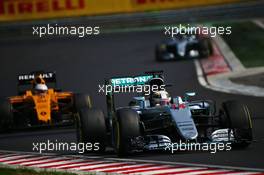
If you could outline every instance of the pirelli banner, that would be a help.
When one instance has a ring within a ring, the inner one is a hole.
[[[0,21],[11,21],[22,20],[43,19],[48,18],[69,17],[74,16],[97,15],[105,14],[122,13],[139,12],[146,11],[161,10],[179,8],[207,5],[219,4],[235,2],[244,1],[242,0],[0,0]]]

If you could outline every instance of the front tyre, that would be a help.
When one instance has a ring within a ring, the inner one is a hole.
[[[200,40],[199,47],[199,54],[201,58],[206,58],[213,54],[213,47],[210,39],[208,38],[204,38]]]
[[[140,131],[139,116],[137,112],[131,109],[127,108],[125,109],[119,109],[116,114],[117,118],[117,121],[114,123],[115,145],[118,156],[125,156],[129,154],[132,150],[131,145],[131,139],[136,137],[139,136],[140,136]]]
[[[8,99],[0,99],[0,128],[1,128],[0,130],[3,131],[9,128],[10,128],[10,127],[13,123],[14,118],[13,115],[12,109],[12,105]]]
[[[89,95],[87,94],[74,94],[73,98],[74,102],[74,107],[76,111],[77,111],[83,108],[91,108],[92,104],[91,106],[91,100]]]
[[[159,62],[163,61],[162,57],[162,53],[160,49],[160,46],[156,46],[155,49],[155,58],[157,62]]]

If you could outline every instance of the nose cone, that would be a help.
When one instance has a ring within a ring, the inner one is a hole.
[[[194,122],[192,118],[191,112],[189,108],[190,107],[187,107],[183,109],[171,109],[171,114],[173,118],[177,128],[177,130],[182,137],[187,140],[193,140],[197,138],[198,136],[198,132]]]

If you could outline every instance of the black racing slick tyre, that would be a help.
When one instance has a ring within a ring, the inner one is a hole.
[[[212,45],[211,40],[207,38],[204,38],[200,40],[199,49],[199,53],[201,58],[206,58],[213,54],[213,49]]]
[[[94,149],[92,150],[86,150],[86,152],[99,152],[101,153],[105,151],[106,141],[106,128],[105,119],[104,115],[102,111],[98,109],[94,109],[82,108],[79,112],[79,120],[77,136],[79,142],[87,144],[92,144]]]
[[[155,49],[155,58],[157,62],[161,62],[162,61],[161,54],[162,56],[159,46],[156,46]]]
[[[76,110],[77,111],[85,107],[86,108],[91,108],[92,104],[91,106],[91,100],[89,95],[87,94],[74,94],[74,106]]]
[[[248,108],[246,105],[242,104],[237,101],[227,101],[223,103],[223,109],[225,114],[223,120],[226,121],[226,126],[232,129],[233,131],[234,136],[235,140],[234,146],[236,147],[243,148],[248,146],[251,142],[253,138],[252,129],[252,122],[250,113]]]
[[[166,43],[162,43],[160,44],[155,46],[155,60],[158,62],[166,61],[168,60],[163,57],[167,54],[168,54],[167,48],[167,44]]]
[[[139,136],[140,136],[140,129],[139,116],[137,112],[133,110],[128,108],[123,108],[125,109],[119,109],[116,114],[117,120],[114,124],[114,129],[115,145],[118,156],[120,156],[120,157],[128,155],[132,150],[131,149],[131,139],[136,137]]]
[[[13,123],[13,118],[12,105],[8,99],[1,98],[0,101],[0,125],[1,131],[9,128]]]

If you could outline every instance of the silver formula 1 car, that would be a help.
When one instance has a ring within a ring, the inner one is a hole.
[[[214,101],[209,100],[189,101],[190,96],[194,96],[196,93],[186,93],[185,98],[177,96],[162,104],[152,104],[151,95],[135,96],[128,106],[115,108],[114,99],[114,90],[106,95],[107,103],[107,116],[105,117],[102,111],[98,109],[85,109],[80,112],[80,120],[79,135],[80,141],[89,142],[99,142],[101,151],[104,151],[106,145],[113,146],[119,156],[124,156],[136,150],[164,150],[167,145],[177,142],[210,143],[228,142],[235,146],[246,147],[252,142],[252,127],[250,115],[247,106],[236,101],[227,101],[223,103],[221,108],[217,113]],[[164,85],[164,80],[160,72],[152,72],[141,76],[129,77],[113,78],[107,81],[106,85],[110,85],[115,88],[125,87],[126,88],[150,85]]]
[[[157,61],[163,61],[176,60],[194,58],[205,58],[213,54],[213,49],[212,45],[211,40],[210,38],[205,36],[196,34],[191,34],[195,32],[190,31],[189,34],[179,34],[174,37],[171,39],[163,42],[157,45],[155,49],[155,56]]]

